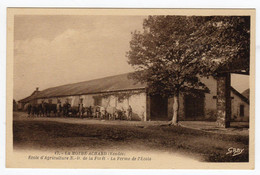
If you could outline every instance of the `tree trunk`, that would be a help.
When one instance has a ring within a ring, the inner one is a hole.
[[[173,107],[173,115],[171,123],[171,125],[178,125],[178,117],[179,103],[179,94],[175,94],[177,95],[174,95],[173,100],[174,98]]]
[[[217,119],[216,123],[218,127],[221,127],[226,128],[230,127],[231,113],[231,103],[230,90],[231,82],[230,73],[225,73],[227,74],[222,74],[218,75],[217,80],[217,111],[218,111],[217,115]]]

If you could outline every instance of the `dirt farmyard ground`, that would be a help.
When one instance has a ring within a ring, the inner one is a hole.
[[[15,111],[13,125],[13,137],[14,149],[35,149],[44,150],[57,149],[55,150],[74,149],[87,150],[92,149],[107,150],[105,149],[121,150],[126,149],[136,151],[161,151],[181,154],[201,161],[212,162],[248,162],[249,138],[247,134],[239,134],[239,132],[231,134],[223,132],[209,132],[195,128],[190,128],[188,123],[188,127],[163,125],[159,122],[144,123],[140,122],[122,121],[104,121],[89,119],[63,118],[48,118],[44,117],[36,118],[27,118],[25,113]],[[227,154],[229,150],[233,151],[233,148],[243,149],[241,154],[235,155],[234,152]]]

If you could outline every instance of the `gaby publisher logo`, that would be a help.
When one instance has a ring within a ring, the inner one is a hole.
[[[244,149],[237,148],[231,147],[229,148],[228,149],[228,153],[227,151],[226,155],[231,154],[232,156],[236,156],[241,154],[244,150]]]

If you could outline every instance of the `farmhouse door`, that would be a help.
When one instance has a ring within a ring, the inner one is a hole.
[[[204,110],[205,98],[204,94],[200,94],[195,96],[189,95],[185,95],[184,102],[185,115],[185,119],[192,120],[198,120],[203,118],[204,116]]]
[[[164,98],[159,95],[153,95],[155,96],[151,96],[150,103],[150,116],[151,120],[168,120],[168,112],[167,114],[168,108],[168,98]]]

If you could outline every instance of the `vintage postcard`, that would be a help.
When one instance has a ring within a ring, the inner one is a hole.
[[[7,8],[7,103],[6,168],[63,168],[104,169],[254,169],[255,149],[254,137],[255,131],[254,98],[255,70],[255,9],[103,9],[21,8]]]

